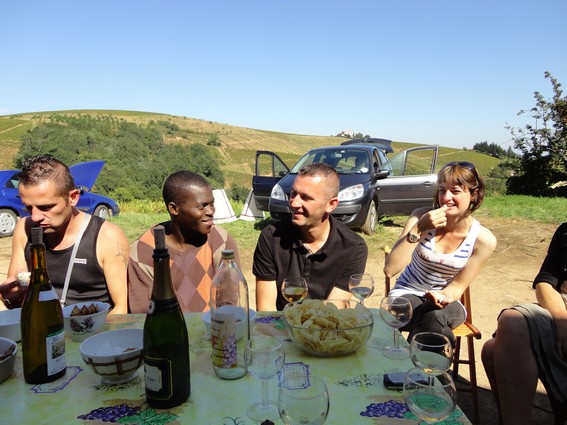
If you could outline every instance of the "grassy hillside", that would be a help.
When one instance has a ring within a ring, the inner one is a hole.
[[[249,188],[254,170],[255,150],[270,150],[279,154],[290,167],[304,153],[314,147],[339,144],[346,139],[340,137],[301,135],[246,128],[204,120],[156,113],[129,111],[105,110],[71,110],[67,111],[41,112],[21,114],[0,117],[0,146],[3,153],[0,157],[0,169],[14,168],[14,158],[19,148],[22,136],[37,123],[53,120],[62,115],[80,116],[107,116],[141,125],[151,125],[156,122],[167,122],[178,127],[181,131],[164,136],[167,143],[189,144],[194,143],[206,143],[212,139],[218,142],[218,150],[222,159],[221,168],[225,174],[227,186],[236,184]],[[438,166],[453,160],[467,160],[475,163],[481,174],[486,175],[500,160],[476,152],[442,147],[439,153]],[[418,144],[405,141],[394,141],[393,146],[395,153]],[[381,135],[371,135],[377,138]]]

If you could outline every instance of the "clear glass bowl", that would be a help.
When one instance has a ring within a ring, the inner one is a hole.
[[[359,302],[354,300],[315,300],[307,299],[301,301],[290,303],[284,308],[283,317],[290,338],[295,346],[308,353],[318,356],[327,357],[342,356],[356,351],[366,343],[372,334],[374,323],[372,312]]]

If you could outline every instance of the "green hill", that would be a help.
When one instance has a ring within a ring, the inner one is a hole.
[[[225,173],[226,186],[237,185],[249,188],[254,170],[255,150],[270,150],[279,154],[290,166],[304,153],[314,147],[339,144],[346,139],[341,137],[289,134],[270,131],[246,128],[199,119],[157,113],[113,110],[69,110],[65,111],[39,112],[4,116],[0,116],[0,144],[3,154],[0,158],[0,169],[7,169],[16,167],[14,161],[26,132],[41,123],[56,122],[62,117],[108,117],[145,126],[160,125],[168,129],[163,135],[164,142],[168,144],[204,144],[217,150],[221,161],[220,168]],[[440,147],[438,165],[455,160],[467,160],[475,163],[481,174],[485,175],[499,163],[498,159],[480,153],[451,148]],[[395,152],[420,144],[405,141],[394,141],[393,146]],[[376,138],[381,135],[371,135]]]

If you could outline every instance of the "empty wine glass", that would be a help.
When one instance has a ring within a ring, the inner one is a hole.
[[[453,348],[451,343],[445,335],[433,332],[422,332],[414,335],[410,343],[410,357],[414,365],[424,370],[426,373],[433,374],[437,371],[446,372],[451,366],[453,355]]]
[[[456,405],[456,389],[452,377],[446,372],[437,371],[438,373],[434,377],[428,374],[424,370],[417,368],[413,368],[408,372],[404,381],[403,395],[407,405],[411,412],[427,423],[434,423],[448,418],[454,410]]]
[[[408,299],[402,297],[388,296],[383,298],[380,305],[380,315],[384,322],[389,326],[393,328],[394,340],[394,346],[392,347],[388,346],[381,352],[387,357],[395,359],[401,359],[409,357],[409,351],[406,347],[400,348],[399,335],[398,329],[404,326],[410,322],[412,315],[412,306]]]
[[[285,377],[280,386],[278,401],[278,408],[280,417],[284,424],[289,425],[322,425],[326,420],[329,410],[330,404],[328,391],[325,382],[321,379],[308,375],[297,375],[293,374]]]
[[[302,277],[288,277],[283,280],[281,287],[282,294],[285,299],[290,302],[301,301],[307,296],[308,292],[308,287],[306,279]]]
[[[349,289],[352,294],[364,305],[364,299],[368,298],[374,291],[374,287],[375,285],[373,276],[369,274],[354,274],[350,276],[349,283]]]
[[[262,397],[261,402],[251,405],[247,410],[248,416],[254,420],[261,421],[268,419],[274,419],[279,416],[276,403],[270,402],[269,398],[268,381],[276,376],[283,367],[285,360],[285,354],[281,343],[277,338],[265,336],[254,336],[248,342],[244,354],[245,360],[248,370],[253,376],[262,381]]]

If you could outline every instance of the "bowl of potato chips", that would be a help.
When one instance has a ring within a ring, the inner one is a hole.
[[[359,302],[354,300],[320,300],[306,299],[306,300],[290,303],[284,308],[283,317],[289,335],[294,345],[304,351],[317,356],[329,357],[346,355],[355,351],[365,344],[372,334],[374,323],[372,312]]]

